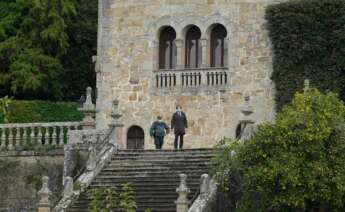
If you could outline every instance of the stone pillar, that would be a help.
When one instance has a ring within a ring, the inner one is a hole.
[[[153,54],[152,62],[153,60],[153,70],[158,70],[159,68],[159,41],[154,40],[154,41],[151,42],[151,47],[153,52],[152,56]]]
[[[208,40],[204,38],[200,39],[200,42],[202,50],[202,55],[201,68],[205,68],[209,65],[207,64],[208,62],[207,56],[209,55],[207,52]]]
[[[121,138],[122,128],[124,126],[122,123],[121,118],[122,116],[119,111],[119,102],[118,100],[114,100],[113,103],[113,107],[111,115],[112,119],[111,124],[110,122],[109,127],[112,131],[112,133],[110,136],[110,143],[111,143],[116,146],[119,142]]]
[[[190,203],[187,197],[187,196],[190,192],[190,190],[187,186],[186,182],[187,178],[187,175],[185,174],[180,174],[180,184],[176,191],[178,194],[178,198],[176,202],[175,201],[176,207],[176,212],[188,212],[189,207],[189,203]]]
[[[49,199],[52,194],[52,193],[49,189],[48,185],[49,181],[49,177],[45,176],[42,179],[42,187],[40,191],[38,192],[39,198],[38,208],[38,212],[49,212],[51,211],[50,207],[51,207],[50,201]]]
[[[177,49],[177,58],[176,69],[183,69],[184,67],[184,56],[185,54],[183,50],[184,50],[184,40],[182,39],[176,39],[175,42]]]
[[[73,194],[73,178],[71,177],[66,177],[65,179],[64,186],[63,197],[66,198],[70,198]]]
[[[95,111],[95,106],[92,102],[92,88],[90,87],[88,87],[86,91],[86,101],[84,102],[83,107],[78,109],[80,111],[84,113],[84,118],[81,122],[81,127],[82,125],[83,130],[95,129],[95,118],[94,120],[96,109]]]

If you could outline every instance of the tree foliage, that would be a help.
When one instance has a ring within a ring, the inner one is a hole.
[[[79,78],[79,84],[84,85],[89,83],[82,80],[91,80],[93,73],[90,66],[91,57],[94,52],[91,46],[96,46],[96,24],[91,27],[91,23],[97,22],[97,16],[93,8],[98,1],[85,0],[2,0],[0,6],[0,95],[10,95],[19,98],[42,99],[54,99],[71,98],[73,92],[66,93],[65,90],[73,86],[70,81],[64,81],[68,75],[71,79],[75,79],[74,76],[79,74],[80,68],[86,69],[82,72],[86,77]],[[78,65],[68,62],[67,58],[76,58]],[[91,20],[85,20],[86,15]],[[78,55],[74,49],[79,49]],[[88,35],[80,35],[83,33],[88,33]],[[86,56],[90,58],[86,61]],[[79,96],[81,91],[77,91]],[[74,80],[73,84],[77,84]]]
[[[272,43],[274,55],[272,80],[275,82],[276,90],[276,102],[279,110],[286,104],[292,100],[294,93],[302,90],[304,79],[308,78],[316,87],[322,91],[330,90],[339,94],[341,99],[345,101],[345,30],[344,26],[345,16],[345,0],[293,0],[282,3],[269,6],[266,13],[267,25]]]
[[[274,123],[260,125],[255,136],[243,144],[236,141],[226,141],[222,143],[219,154],[214,160],[214,171],[222,173],[217,175],[221,186],[233,202],[237,202],[237,211],[344,211],[345,201],[345,107],[336,94],[332,93],[322,94],[316,89],[311,89],[303,93],[296,94],[290,106],[284,107]]]

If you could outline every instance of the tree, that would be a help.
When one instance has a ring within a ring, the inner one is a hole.
[[[222,173],[217,177],[224,191],[236,202],[238,211],[344,211],[345,193],[345,106],[335,93],[321,94],[317,89],[310,89],[302,93],[297,93],[290,105],[283,108],[281,113],[277,115],[275,123],[269,123],[259,126],[256,135],[251,139],[242,144],[237,141],[227,141],[223,143],[219,153],[214,162],[214,171]],[[232,198],[236,196],[241,198]]]
[[[95,76],[94,65],[91,58],[96,54],[97,38],[97,1],[93,0],[2,0],[0,3],[0,96],[8,95],[20,99],[77,100],[84,92],[87,86],[95,87]]]

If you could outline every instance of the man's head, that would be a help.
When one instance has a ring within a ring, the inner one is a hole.
[[[160,115],[158,115],[157,118],[157,120],[162,120],[162,116]]]
[[[176,106],[176,111],[182,111],[182,107],[179,105]]]

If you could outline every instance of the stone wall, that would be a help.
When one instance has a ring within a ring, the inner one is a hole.
[[[121,133],[121,145],[125,147],[128,128],[134,125],[140,126],[145,132],[145,148],[153,148],[153,141],[149,136],[150,125],[158,114],[163,115],[163,120],[170,124],[170,120],[177,104],[181,105],[187,114],[189,121],[189,127],[185,143],[185,148],[195,148],[210,147],[224,137],[234,137],[236,128],[238,124],[245,96],[251,96],[249,103],[254,111],[253,119],[258,123],[272,120],[274,116],[274,86],[270,78],[272,70],[272,54],[264,20],[265,7],[279,0],[130,0],[100,0],[98,52],[98,57],[96,66],[98,95],[97,102],[97,128],[106,128],[110,118],[112,101],[117,98],[120,102],[120,108],[123,115],[124,127]],[[219,22],[228,30],[228,66],[226,70],[229,76],[229,82],[226,86],[203,89],[160,89],[155,87],[154,73],[158,68],[158,44],[159,30],[164,26],[171,26],[176,30],[178,42],[184,43],[184,35],[187,27],[193,24],[200,28],[202,35],[201,39],[208,45],[210,27]],[[172,148],[173,135],[166,137],[167,144],[164,148]]]
[[[36,211],[36,208],[38,200],[37,191],[41,188],[42,184],[41,180],[43,175],[49,176],[50,180],[49,184],[50,188],[53,193],[52,199],[52,203],[56,203],[62,191],[63,156],[63,150],[55,150],[57,151],[43,152],[24,151],[20,152],[16,151],[6,151],[0,152],[0,211],[5,212],[27,212]]]

